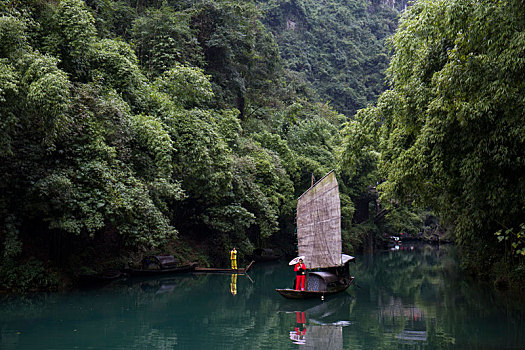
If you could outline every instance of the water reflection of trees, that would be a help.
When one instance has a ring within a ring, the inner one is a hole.
[[[158,278],[136,278],[117,282],[102,289],[59,294],[46,294],[0,303],[0,349],[39,348],[72,349],[81,344],[80,348],[100,348],[101,343],[106,348],[122,349],[173,348],[179,346],[190,348],[253,348],[252,344],[257,344],[256,348],[289,348],[288,339],[282,339],[282,330],[288,327],[281,322],[278,314],[281,298],[273,289],[293,275],[293,271],[283,270],[280,265],[268,264],[260,268],[254,267],[253,281],[240,274],[237,279],[237,295],[231,295],[231,275],[181,275]],[[22,335],[16,333],[20,329]],[[242,344],[249,339],[248,344]]]
[[[352,341],[369,348],[383,349],[392,348],[415,349],[481,348],[516,347],[523,338],[520,334],[524,334],[523,313],[518,305],[509,302],[487,287],[462,275],[458,265],[454,246],[425,246],[417,245],[412,247],[404,245],[406,250],[394,251],[359,257],[356,276],[360,288],[355,288],[358,308],[378,310],[373,314],[355,312],[356,322],[355,332],[350,335]],[[507,309],[508,313],[501,313],[502,308]]]
[[[214,344],[214,333],[217,337],[224,332],[230,339],[242,339],[249,336],[256,327],[264,328],[266,320],[265,314],[253,312],[239,312],[239,310],[248,310],[253,307],[248,306],[255,287],[249,281],[239,278],[238,282],[240,298],[236,298],[230,294],[230,284],[231,280],[229,275],[219,276],[203,275],[199,276],[186,275],[161,278],[132,279],[97,290],[81,291],[63,294],[43,294],[22,299],[18,298],[0,304],[0,313],[5,321],[0,321],[1,340],[9,338],[10,345],[0,342],[0,349],[41,348],[72,349],[82,344],[81,348],[99,348],[102,343],[104,347],[118,349],[173,348],[178,344],[193,342],[196,348],[212,348]]]

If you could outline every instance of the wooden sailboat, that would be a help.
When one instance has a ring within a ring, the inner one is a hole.
[[[338,293],[347,289],[355,278],[350,275],[348,264],[355,259],[350,256],[342,254],[341,223],[341,214],[338,183],[333,170],[318,181],[299,197],[297,207],[297,223],[298,253],[303,259],[308,270],[306,280],[306,287],[304,291],[292,289],[275,289],[284,297],[294,299],[316,298]]]

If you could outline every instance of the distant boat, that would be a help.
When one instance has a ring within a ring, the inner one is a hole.
[[[351,256],[342,254],[341,223],[341,216],[338,184],[333,170],[317,182],[299,197],[297,207],[297,223],[298,253],[303,260],[307,268],[306,282],[304,291],[292,289],[276,289],[283,297],[293,299],[322,298],[327,295],[339,293],[347,289],[354,282],[354,277],[350,275],[349,263],[356,259]]]
[[[198,264],[196,263],[191,263],[183,265],[178,265],[175,258],[171,255],[164,255],[162,256],[148,256],[143,258],[141,262],[141,268],[129,268],[127,271],[130,275],[135,276],[148,276],[167,275],[172,274],[185,273],[194,271]]]

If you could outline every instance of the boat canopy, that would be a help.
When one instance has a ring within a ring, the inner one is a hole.
[[[338,282],[339,278],[336,274],[324,271],[316,271],[314,272],[310,272],[309,274],[309,278],[313,276],[317,276],[324,280],[324,281],[327,285],[330,283]]]
[[[316,268],[325,268],[339,266],[343,265],[342,256],[341,223],[341,215],[338,183],[333,170],[317,182],[308,190],[299,197],[297,207],[297,222],[298,252],[300,256],[305,256],[304,260],[307,268],[311,269]]]

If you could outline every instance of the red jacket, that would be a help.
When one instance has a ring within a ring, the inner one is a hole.
[[[294,271],[296,271],[297,275],[304,275],[306,271],[306,268],[304,263],[300,264],[301,263],[297,263],[294,268]]]

